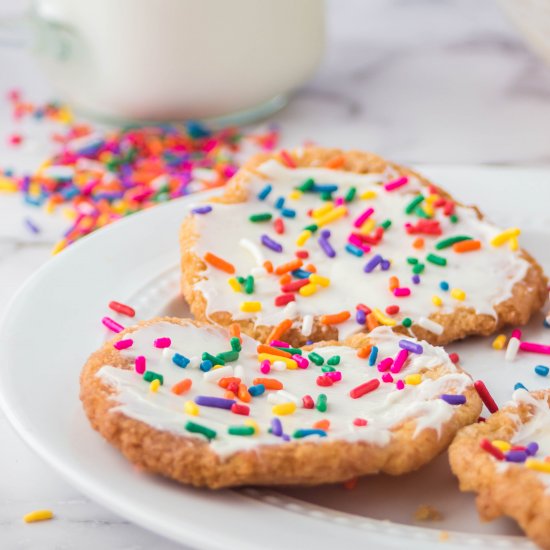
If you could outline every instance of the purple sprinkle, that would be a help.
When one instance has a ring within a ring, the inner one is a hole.
[[[405,339],[401,339],[398,344],[400,348],[404,349],[412,353],[421,354],[423,353],[423,347],[419,344]]]
[[[356,312],[356,322],[359,324],[364,325],[366,322],[366,314],[364,310],[360,309],[359,308]]]
[[[266,236],[265,234],[261,236],[261,243],[268,248],[269,248],[275,252],[281,253],[283,250],[283,246],[272,239],[267,235]]]
[[[212,211],[212,206],[208,205],[205,206],[197,207],[191,210],[192,213],[201,215],[206,214]]]
[[[520,463],[525,462],[528,457],[528,453],[522,450],[510,450],[505,454],[506,460],[506,461]]]
[[[539,447],[538,443],[534,442],[530,442],[526,447],[526,451],[529,455],[530,456],[535,456],[537,453],[539,449]]]
[[[202,395],[200,395],[195,398],[195,403],[202,406],[218,408],[227,409],[231,409],[231,406],[236,402],[235,400],[215,397]]]
[[[331,231],[326,229],[321,231],[320,235],[323,239],[327,239],[330,238],[331,234]]]
[[[314,342],[311,340],[307,340],[306,343],[306,345],[312,345]]]
[[[364,267],[364,272],[367,273],[371,273],[382,261],[382,256],[378,254],[377,254],[370,259]]]
[[[283,432],[282,424],[279,418],[273,418],[271,421],[271,433],[276,436],[280,436],[284,433]]]
[[[419,284],[421,280],[419,275],[417,274],[416,274],[412,276],[412,282],[415,284]]]
[[[443,394],[439,397],[446,402],[451,405],[461,405],[465,403],[467,398],[463,395],[445,394]]]
[[[287,442],[291,440],[291,437],[287,434],[282,434],[282,439]]]
[[[30,218],[26,218],[25,217],[24,222],[26,226],[32,233],[36,234],[40,233],[40,229]]]
[[[330,244],[328,240],[324,237],[320,237],[318,240],[319,244],[320,245],[322,249],[328,257],[333,258],[336,256],[336,252]]]
[[[384,260],[381,261],[381,268],[383,271],[387,271],[390,267],[391,264],[389,260],[384,259]]]

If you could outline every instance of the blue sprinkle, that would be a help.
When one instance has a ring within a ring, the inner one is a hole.
[[[272,185],[268,184],[258,193],[257,198],[260,200],[265,200],[272,190]]]
[[[366,314],[364,310],[360,309],[359,308],[356,312],[356,322],[359,324],[364,325],[366,321]]]
[[[358,247],[350,243],[348,243],[345,248],[346,250],[347,251],[354,255],[358,257],[362,257],[364,255],[364,251]]]
[[[376,362],[378,354],[378,348],[377,346],[373,346],[371,349],[371,351],[368,360],[369,366],[374,366],[374,365]]]
[[[281,214],[283,217],[290,218],[295,218],[296,216],[296,211],[292,209],[288,208],[282,208],[281,210]]]
[[[179,367],[184,368],[190,363],[190,359],[189,359],[181,354],[177,353],[175,353],[172,358],[173,363]]]
[[[519,382],[514,385],[514,390],[522,389],[528,391],[526,387],[520,382]]]
[[[205,360],[200,363],[200,370],[204,371],[202,372],[207,372],[211,370],[213,366],[213,363],[209,360]]]
[[[251,386],[247,389],[250,395],[255,397],[256,396],[262,395],[265,391],[265,386],[262,384],[259,384]]]
[[[311,189],[312,192],[325,193],[332,193],[338,190],[338,185],[334,184],[314,184]]]
[[[206,214],[212,211],[212,206],[208,205],[204,206],[203,206],[192,209],[191,211],[193,214],[197,214],[201,215]]]
[[[298,269],[291,272],[291,273],[295,278],[302,279],[306,279],[311,276],[311,272],[302,269]]]
[[[186,124],[186,128],[188,133],[191,138],[201,138],[210,136],[211,132],[207,128],[201,124],[195,121],[188,121]]]
[[[321,437],[326,437],[327,434],[326,431],[318,429],[299,429],[294,432],[293,437],[296,438],[302,438],[307,437],[313,435],[318,435]]]
[[[412,280],[413,284],[417,285],[418,284],[421,282],[420,276],[417,274],[416,274],[412,276]]]
[[[550,368],[546,366],[542,365],[537,365],[534,369],[535,373],[541,376],[545,376],[544,377],[548,376],[549,372],[550,372]]]
[[[277,209],[282,209],[284,206],[285,200],[286,199],[282,196],[275,201],[274,207]]]
[[[449,289],[449,283],[445,281],[441,281],[439,284],[440,289],[443,291],[448,291]]]
[[[550,324],[546,318],[545,318],[543,322],[543,326],[546,328],[550,328]]]

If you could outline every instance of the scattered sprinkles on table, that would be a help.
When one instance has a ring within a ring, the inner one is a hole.
[[[43,105],[36,105],[23,99],[21,92],[13,91],[8,96],[15,121],[27,118],[48,122],[57,130],[51,137],[57,151],[31,174],[16,174],[7,167],[0,172],[0,193],[20,193],[27,204],[43,208],[50,213],[60,210],[68,220],[68,228],[53,249],[55,253],[92,231],[133,213],[190,193],[223,185],[238,169],[238,153],[244,144],[256,150],[270,150],[277,145],[278,133],[275,127],[257,135],[234,128],[212,131],[195,122],[190,122],[183,126],[171,125],[103,131],[75,121],[68,107],[53,102]],[[13,147],[23,146],[24,138],[18,134],[8,136],[8,143]],[[37,234],[41,230],[30,218],[23,220],[29,231]],[[208,210],[200,211],[196,214],[206,214]]]

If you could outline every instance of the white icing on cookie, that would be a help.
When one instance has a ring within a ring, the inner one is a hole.
[[[350,390],[372,379],[380,379],[382,375],[375,366],[383,359],[396,356],[400,349],[398,345],[402,338],[385,327],[376,328],[369,336],[379,350],[376,365],[370,367],[367,359],[357,358],[357,349],[341,346],[320,347],[314,351],[326,359],[338,354],[342,360],[334,368],[342,373],[342,380],[329,387],[322,387],[316,384],[317,377],[323,374],[320,366],[310,363],[307,369],[272,371],[267,375],[262,374],[257,356],[257,342],[244,335],[239,360],[229,363],[234,373],[243,372],[242,381],[250,386],[257,377],[275,378],[283,383],[284,389],[280,395],[273,389],[250,400],[250,416],[237,415],[227,410],[200,406],[200,415],[192,416],[184,412],[184,403],[201,395],[224,397],[224,390],[197,368],[180,368],[171,361],[172,353],[166,353],[154,347],[153,342],[160,337],[169,337],[172,341],[170,349],[187,357],[200,356],[205,350],[214,355],[230,349],[227,331],[216,327],[182,326],[163,321],[141,328],[129,335],[135,342],[132,347],[119,353],[132,361],[137,355],[146,357],[147,369],[163,375],[164,383],[156,393],[151,391],[148,383],[136,371],[104,366],[97,373],[104,383],[114,388],[113,400],[118,404],[112,409],[161,430],[188,437],[205,438],[184,429],[188,420],[193,421],[216,431],[217,435],[211,442],[211,448],[222,456],[264,445],[284,444],[282,439],[269,433],[270,422],[274,417],[271,401],[288,402],[294,396],[299,404],[293,414],[279,417],[285,433],[292,437],[295,430],[312,428],[313,424],[323,418],[331,421],[326,440],[364,441],[383,446],[391,440],[393,428],[409,418],[416,418],[416,434],[426,428],[432,428],[438,432],[454,413],[454,407],[438,397],[442,394],[451,393],[461,394],[471,383],[471,379],[451,362],[444,350],[422,342],[423,354],[411,353],[400,373],[392,375],[396,382],[411,374],[444,365],[446,374],[435,380],[424,377],[419,385],[407,385],[401,390],[396,390],[396,384],[382,382],[377,389],[354,400],[349,395]],[[227,433],[228,426],[242,426],[251,418],[258,423],[261,432],[253,436],[235,436]],[[326,394],[328,405],[326,412],[303,408],[301,399],[307,394],[316,400],[319,394]],[[184,378],[192,379],[192,388],[185,395],[174,395],[169,389]],[[367,426],[357,426],[352,422],[357,418],[367,419]],[[296,441],[320,440],[318,435],[313,435]],[[277,396],[268,399],[269,394]]]
[[[296,249],[307,250],[310,255],[303,264],[314,263],[319,274],[330,279],[331,285],[308,297],[296,295],[295,319],[312,315],[333,314],[347,309],[351,314],[350,321],[337,325],[341,339],[362,328],[355,320],[356,304],[362,303],[382,311],[390,304],[399,305],[400,313],[394,317],[398,322],[407,316],[414,321],[438,311],[448,313],[459,307],[473,308],[477,313],[495,316],[495,306],[510,297],[513,286],[524,277],[530,264],[508,246],[492,247],[489,241],[501,231],[487,222],[479,220],[474,209],[456,207],[458,222],[454,223],[436,207],[434,220],[440,221],[442,236],[410,235],[405,231],[405,223],[416,224],[420,217],[405,214],[405,208],[420,190],[427,196],[429,191],[411,176],[408,183],[392,191],[387,191],[379,184],[397,178],[393,173],[363,175],[349,172],[316,168],[288,169],[272,159],[258,168],[267,178],[252,177],[248,202],[228,205],[213,204],[213,211],[206,215],[194,216],[197,232],[197,241],[193,250],[201,258],[208,251],[234,264],[237,275],[247,277],[265,259],[277,266],[294,259]],[[207,316],[219,311],[229,311],[234,319],[254,318],[257,324],[274,326],[288,316],[284,307],[274,306],[274,298],[281,294],[279,276],[269,275],[256,278],[254,291],[251,295],[231,290],[228,283],[230,275],[209,265],[203,274],[205,278],[194,285],[205,296]],[[356,200],[346,204],[348,215],[319,229],[303,246],[296,246],[296,240],[303,228],[316,220],[306,215],[307,211],[325,205],[318,194],[304,193],[297,201],[288,197],[291,191],[310,177],[318,184],[338,184],[337,196],[343,196],[352,186],[357,188]],[[346,243],[355,219],[368,208],[374,208],[373,219],[379,224],[388,219],[393,223],[384,234],[382,241],[361,257],[357,257],[345,250]],[[296,211],[296,218],[284,218],[285,234],[279,235],[274,231],[273,221],[254,223],[249,221],[249,215],[270,212],[275,217],[280,215],[274,204],[279,197],[285,197],[285,207]],[[436,250],[434,244],[450,236],[467,235],[482,242],[482,250],[458,254],[451,248]],[[364,265],[377,254],[391,261],[391,268],[384,272],[379,267],[370,273],[363,272]],[[329,240],[337,254],[330,259],[319,246],[318,239],[323,228],[332,232]],[[411,289],[410,297],[395,297],[388,287],[389,276],[397,276],[401,286]],[[426,265],[419,284],[412,283],[412,266],[406,260],[411,256]],[[264,233],[283,246],[283,253],[276,253],[260,243]],[[241,312],[240,305],[243,301],[260,301],[263,309],[256,313]],[[426,257],[431,252],[447,259],[447,265],[443,267],[427,262]],[[269,183],[273,188],[266,200],[260,201],[256,195]],[[454,287],[464,291],[466,296],[463,301],[452,298],[450,292]],[[425,248],[417,251],[411,243],[419,236],[425,239]],[[438,287],[441,281],[449,282],[450,290],[445,292]],[[361,195],[369,191],[377,193],[375,198],[361,199]],[[435,294],[441,298],[442,306],[433,305],[432,299]]]

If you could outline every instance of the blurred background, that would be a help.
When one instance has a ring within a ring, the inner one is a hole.
[[[34,4],[17,0],[0,0],[0,314],[22,281],[56,252],[95,229],[129,213],[210,186],[223,184],[248,153],[278,147],[290,148],[312,142],[324,145],[371,150],[403,163],[546,166],[550,164],[550,34],[550,0],[300,0],[156,0],[93,0],[37,0]],[[3,437],[0,486],[1,547],[12,548],[72,548],[75,537],[81,538],[80,548],[95,548],[102,544],[110,548],[173,548],[172,544],[127,523],[94,504],[67,485],[25,447],[2,416],[0,430]],[[54,508],[60,519],[28,528],[19,518],[31,509]],[[164,121],[152,129],[123,129],[127,123],[147,120]],[[215,119],[200,124],[165,125],[167,121],[180,122],[187,117]],[[228,123],[243,123],[238,129],[223,129]]]

